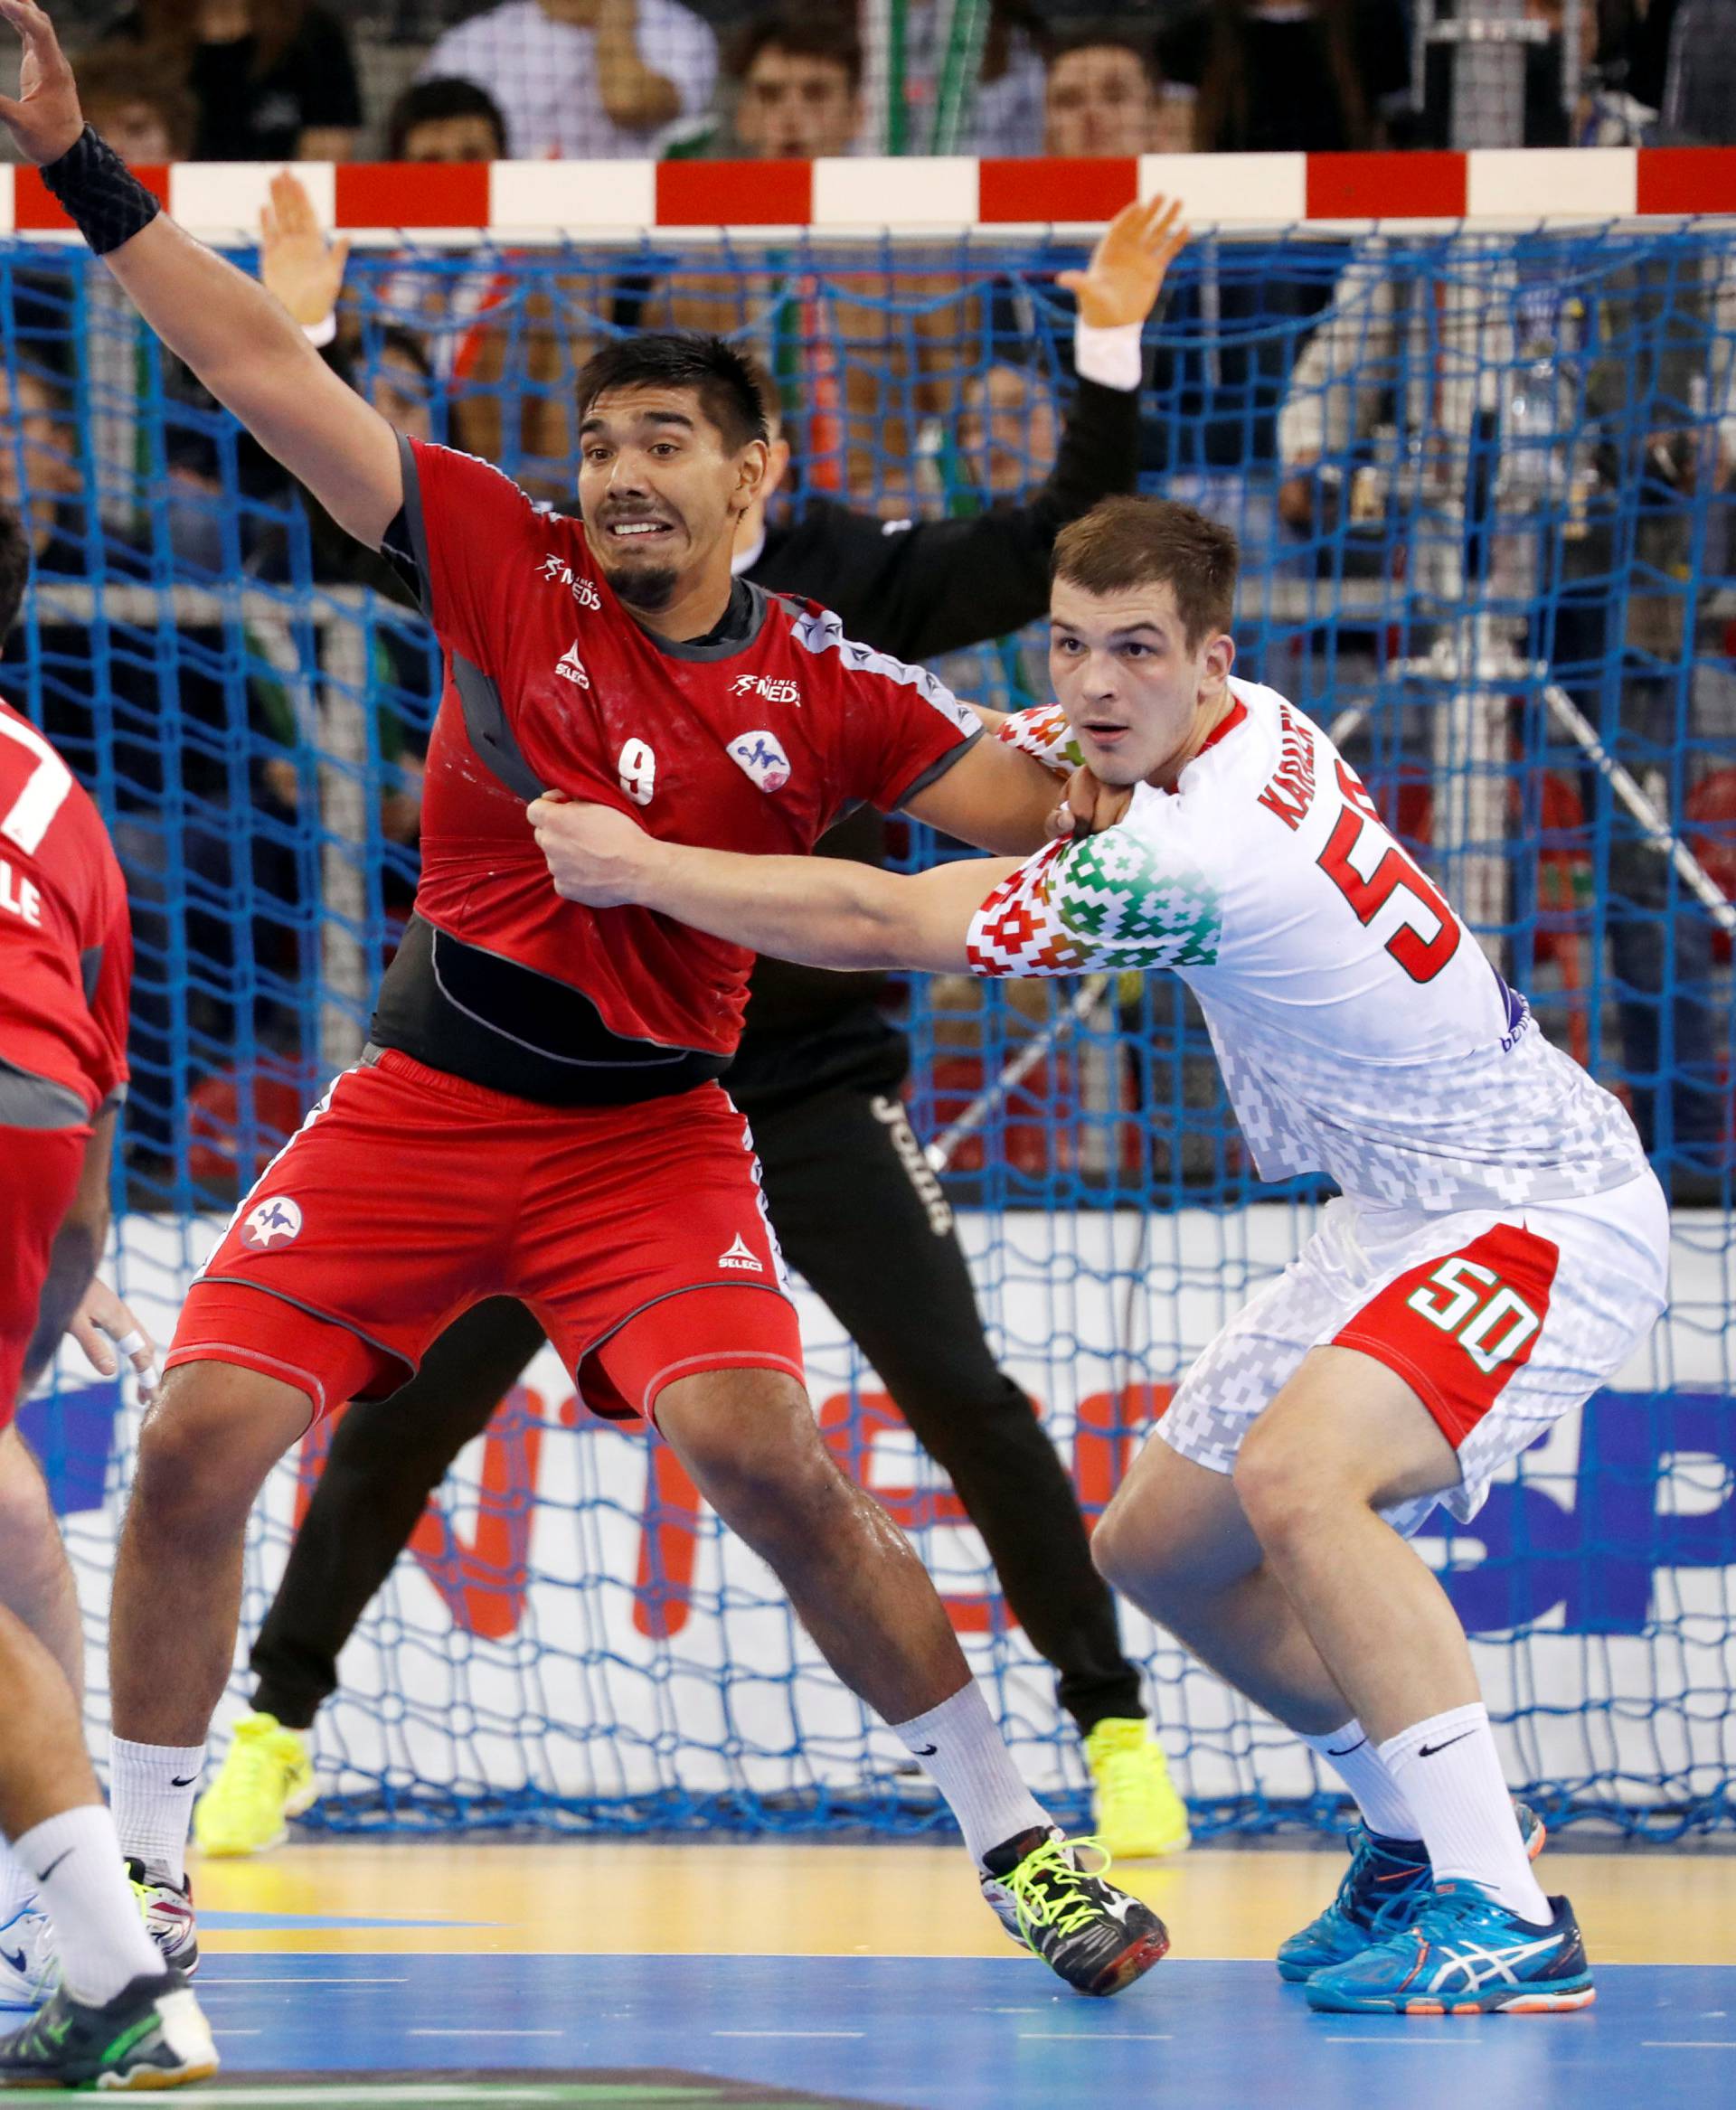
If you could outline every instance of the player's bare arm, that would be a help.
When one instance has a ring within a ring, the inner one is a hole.
[[[309,488],[344,528],[371,547],[376,548],[404,502],[397,442],[391,426],[330,372],[293,319],[265,289],[161,213],[106,254],[103,259],[157,335],[287,469]],[[51,170],[80,146],[84,123],[74,77],[49,17],[35,0],[0,0],[0,12],[24,41],[18,99],[0,98],[0,115],[24,156]]]
[[[1054,775],[1033,757],[994,737],[1005,714],[985,710],[978,712],[990,736],[980,739],[939,777],[905,803],[905,811],[947,834],[1001,856],[1029,854],[1052,838],[1061,787]]]
[[[544,797],[533,803],[528,813],[558,894],[597,908],[637,903],[709,933],[772,956],[811,966],[967,972],[967,939],[973,918],[986,898],[1018,866],[1017,861],[973,858],[910,876],[841,860],[741,854],[658,842],[619,811]]]

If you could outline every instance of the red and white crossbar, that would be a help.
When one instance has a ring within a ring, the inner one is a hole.
[[[838,236],[880,231],[910,233],[1099,226],[1126,203],[1161,193],[1180,198],[1194,228],[1465,224],[1474,229],[1736,214],[1736,148],[1651,148],[1303,155],[1167,155],[1100,159],[844,158],[807,162],[625,161],[424,165],[296,164],[326,225],[359,233],[484,230],[505,238],[627,237],[649,230],[796,230]],[[193,163],[137,172],[186,227],[202,235],[223,238],[256,230],[273,165]],[[59,234],[69,227],[34,169],[0,167],[0,233]]]

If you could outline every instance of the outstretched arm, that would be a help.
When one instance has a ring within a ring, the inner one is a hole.
[[[988,893],[1018,869],[1016,862],[970,858],[906,876],[839,859],[741,854],[659,842],[618,811],[545,797],[532,803],[528,812],[559,895],[600,908],[637,903],[713,935],[772,956],[812,966],[863,968],[905,967],[933,972],[966,972],[971,920]]]
[[[746,855],[658,842],[621,812],[544,796],[527,809],[558,894],[600,909],[637,903],[754,950],[810,965],[1025,976],[1208,966],[1218,959],[1223,931],[1223,847],[1165,810],[1137,824],[1137,798],[1121,811],[1119,794],[1087,795],[1076,786],[1069,796],[1073,813],[1109,819],[1106,833],[1055,843],[1026,861],[964,860],[907,877],[835,860]]]
[[[157,335],[273,456],[314,493],[344,529],[376,548],[404,501],[396,436],[384,419],[331,373],[295,322],[263,288],[160,213],[104,256],[103,259]],[[0,13],[18,32],[25,47],[17,100],[0,96],[0,115],[25,156],[53,173],[71,155],[89,151],[73,75],[48,16],[35,0],[0,0]]]

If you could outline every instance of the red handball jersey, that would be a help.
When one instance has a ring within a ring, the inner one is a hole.
[[[739,1038],[752,954],[637,907],[597,910],[557,897],[524,815],[526,802],[545,788],[622,809],[661,840],[751,852],[804,853],[844,811],[862,802],[890,811],[950,767],[980,733],[976,720],[932,676],[847,639],[829,612],[738,582],[731,618],[712,639],[684,645],[656,638],[627,612],[599,573],[579,521],[545,513],[491,465],[437,446],[404,443],[406,513],[389,545],[417,571],[425,609],[448,652],[447,683],[427,758],[417,918],[383,989],[374,1037],[435,1064],[531,1097],[596,1097],[579,1072],[603,1074],[634,1050],[640,1078],[651,1076],[660,1050],[693,1050],[720,1069]],[[515,1082],[514,1053],[529,1042],[551,1067],[576,1072],[572,1092]],[[434,1005],[444,1006],[438,1033],[426,1024]]]
[[[78,1125],[120,1094],[127,1078],[126,1048],[132,946],[123,878],[96,806],[52,746],[19,712],[0,702],[0,1126],[46,1127]]]

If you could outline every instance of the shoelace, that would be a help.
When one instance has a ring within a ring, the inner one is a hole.
[[[1507,1930],[1508,1915],[1483,1887],[1461,1879],[1452,1891],[1434,1891],[1411,1921],[1410,1929],[1427,1943],[1443,1936],[1474,1935],[1482,1932],[1503,1933]]]
[[[1047,1926],[1062,1934],[1076,1932],[1088,1924],[1098,1907],[1085,1890],[1085,1884],[1106,1872],[1112,1861],[1107,1850],[1093,1837],[1069,1842],[1051,1841],[1025,1858],[1013,1872],[1000,1879],[1014,1900],[1021,1926]],[[1101,1856],[1101,1867],[1090,1871],[1076,1868],[1069,1857],[1069,1850],[1089,1850]]]

